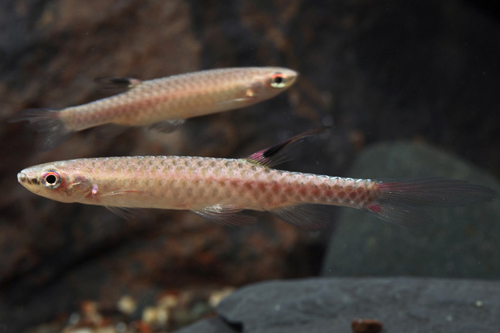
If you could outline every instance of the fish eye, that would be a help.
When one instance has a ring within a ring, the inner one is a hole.
[[[271,76],[271,78],[270,85],[275,88],[281,88],[285,87],[285,78],[283,74],[279,72],[275,73]]]
[[[42,175],[41,182],[43,186],[49,189],[53,189],[58,188],[62,181],[60,175],[55,171],[47,171]]]

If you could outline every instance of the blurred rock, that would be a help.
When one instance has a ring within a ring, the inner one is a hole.
[[[350,209],[342,209],[323,265],[323,276],[393,276],[401,275],[464,278],[500,279],[500,244],[497,239],[500,232],[500,199],[498,195],[492,202],[453,208],[426,209],[436,222],[415,231],[387,223],[363,212]],[[395,143],[397,144],[377,144],[360,154],[349,175],[358,178],[405,178],[435,176],[464,180],[474,184],[485,185],[500,193],[500,184],[490,176],[456,157],[424,144]]]
[[[254,284],[238,290],[220,303],[216,310],[219,315],[219,320],[202,321],[175,332],[178,333],[193,333],[212,332],[215,325],[222,326],[225,322],[227,329],[219,332],[231,332],[231,326],[234,332],[257,333],[279,333],[283,332],[298,333],[308,332],[313,333],[351,333],[351,321],[357,318],[375,319],[381,322],[386,332],[424,333],[443,332],[471,332],[492,333],[497,331],[500,324],[500,302],[497,296],[500,292],[500,283],[468,280],[398,278],[327,278],[290,281],[277,281]]]
[[[0,140],[2,147],[0,192],[0,324],[15,332],[74,310],[83,299],[114,305],[125,293],[147,300],[159,290],[191,285],[241,285],[259,280],[313,275],[319,271],[324,236],[315,238],[266,214],[258,214],[260,221],[256,226],[234,229],[214,225],[190,213],[145,211],[126,221],[100,207],[60,204],[35,196],[17,184],[16,173],[24,167],[53,160],[103,156],[179,154],[220,157],[245,156],[323,122],[336,125],[329,140],[318,140],[302,149],[301,158],[283,167],[301,171],[328,174],[344,174],[356,152],[375,141],[398,139],[427,141],[456,153],[498,174],[500,167],[500,124],[498,120],[500,75],[498,34],[499,24],[458,0],[288,1],[246,0],[221,4],[212,1],[110,0],[16,0],[0,2]],[[168,135],[135,128],[117,136],[97,131],[80,132],[58,148],[42,154],[34,151],[35,134],[21,124],[7,124],[7,118],[25,108],[58,108],[85,103],[104,97],[93,82],[93,78],[112,75],[149,79],[208,68],[277,65],[298,69],[301,75],[295,87],[274,99],[248,108],[190,120],[176,132]]]

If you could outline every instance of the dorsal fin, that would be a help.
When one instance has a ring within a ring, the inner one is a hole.
[[[107,91],[118,92],[126,91],[135,87],[141,83],[142,81],[138,79],[126,77],[117,77],[109,76],[107,77],[100,77],[95,79],[95,82],[99,85],[100,89]]]
[[[257,152],[247,157],[246,159],[251,162],[270,167],[272,167],[278,164],[283,163],[289,160],[289,159],[286,153],[293,145],[302,139],[313,135],[317,135],[325,131],[330,129],[332,127],[326,126],[322,126],[315,128],[297,135],[285,141],[272,146]]]

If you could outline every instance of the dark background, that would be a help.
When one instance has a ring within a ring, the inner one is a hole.
[[[48,161],[87,157],[132,155],[191,155],[221,157],[242,157],[321,123],[335,125],[329,137],[306,142],[298,152],[296,160],[282,167],[292,170],[346,176],[355,157],[369,144],[385,141],[424,142],[458,156],[498,177],[500,168],[500,124],[498,114],[500,103],[500,48],[499,5],[493,1],[423,0],[263,1],[99,0],[13,0],[0,3],[0,138],[1,142],[0,181],[0,322],[13,332],[75,310],[81,300],[90,299],[112,306],[121,295],[130,294],[139,298],[168,289],[187,289],[199,286],[239,286],[260,280],[318,275],[328,232],[312,236],[262,213],[258,225],[239,229],[217,226],[189,212],[147,211],[125,221],[101,207],[61,204],[33,195],[17,184],[16,173],[25,167]],[[274,65],[288,67],[301,72],[298,82],[284,94],[254,107],[188,120],[176,133],[166,135],[135,128],[117,136],[93,130],[79,133],[54,150],[41,154],[34,150],[36,135],[22,125],[5,122],[15,113],[26,108],[57,108],[85,103],[104,97],[92,80],[97,77],[112,75],[149,79],[209,68]]]

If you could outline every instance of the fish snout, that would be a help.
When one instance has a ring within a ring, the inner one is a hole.
[[[22,184],[22,183],[26,183],[28,179],[28,178],[25,173],[21,172],[20,171],[17,175],[18,182]]]
[[[299,73],[296,71],[289,69],[287,72],[287,74],[290,78],[295,79],[299,76]]]
[[[290,69],[286,69],[282,71],[283,77],[283,78],[287,87],[293,85],[297,78],[298,78],[299,74],[298,72]]]
[[[17,178],[19,183],[25,186],[28,185],[38,185],[40,184],[39,180],[35,177],[34,176],[30,177],[24,170],[17,174]]]

